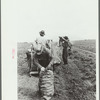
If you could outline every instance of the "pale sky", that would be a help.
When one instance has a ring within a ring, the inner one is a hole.
[[[16,37],[18,42],[23,41],[21,42],[33,41],[39,35],[39,31],[44,30],[47,38],[50,38],[56,40],[58,39],[58,36],[63,36],[67,35],[68,36],[70,40],[92,39],[96,39],[96,38],[98,31],[98,0],[8,0],[4,0],[3,3],[5,3],[5,8],[3,8],[5,12],[4,14],[7,15],[6,18],[7,22],[4,23],[10,23],[10,25],[6,24],[6,26],[10,29],[8,29],[10,34],[10,31],[14,33],[12,34],[17,34]],[[4,2],[6,1],[6,3]]]

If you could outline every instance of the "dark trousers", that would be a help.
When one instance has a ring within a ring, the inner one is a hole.
[[[68,53],[67,48],[63,48],[63,51],[62,56],[64,64],[68,64]]]

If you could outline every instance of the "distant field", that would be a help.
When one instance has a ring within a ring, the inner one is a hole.
[[[86,50],[96,53],[96,40],[81,40],[77,41],[73,41],[73,44],[74,46],[84,50]]]

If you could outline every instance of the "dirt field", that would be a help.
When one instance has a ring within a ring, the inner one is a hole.
[[[69,56],[68,61],[69,61],[68,65],[63,65],[61,62],[61,65],[57,66],[54,68],[55,84],[55,93],[53,98],[51,99],[54,100],[96,100],[96,62],[95,53],[92,52],[92,50],[87,51],[86,49],[83,50],[78,48],[78,46],[75,47],[75,44],[72,48],[72,54]],[[40,99],[38,91],[38,76],[35,76],[29,77],[28,70],[28,66],[25,58],[26,58],[25,52],[26,52],[29,47],[30,44],[28,43],[18,43],[18,62],[17,60],[18,66],[18,100],[40,100]],[[56,46],[56,49],[58,53],[60,53],[62,49]],[[95,45],[94,46],[95,48]],[[61,54],[60,55],[61,57]]]
[[[81,49],[90,51],[96,53],[96,41],[94,40],[81,40],[77,41],[72,41],[74,42],[74,46],[75,46]]]

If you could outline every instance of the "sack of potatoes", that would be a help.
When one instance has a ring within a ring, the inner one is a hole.
[[[39,85],[39,90],[41,94],[41,98],[42,97],[46,100],[50,100],[53,95],[54,95],[54,78],[53,71],[49,70],[45,70],[47,71],[40,72]]]

